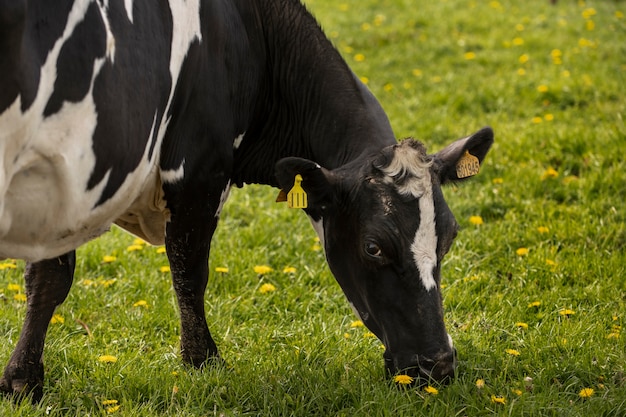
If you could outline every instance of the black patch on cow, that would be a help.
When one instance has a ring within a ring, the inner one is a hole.
[[[140,163],[149,140],[152,141],[150,157],[167,102],[172,82],[169,70],[173,26],[171,13],[166,3],[157,6],[150,0],[134,2],[133,23],[129,22],[122,0],[112,0],[109,4],[110,27],[116,39],[114,62],[107,61],[95,81],[93,92],[98,121],[93,138],[93,150],[96,156],[96,164],[87,185],[88,189],[92,189],[101,182],[109,172],[109,177],[97,205],[104,203],[115,194],[126,178]],[[155,131],[149,136],[154,123]]]
[[[93,73],[94,62],[96,58],[103,57],[106,51],[106,30],[96,3],[91,3],[83,20],[75,28],[71,36],[65,43],[60,52],[57,63],[57,76],[52,94],[44,111],[44,116],[47,117],[59,111],[64,101],[79,102],[85,97],[89,90]]]

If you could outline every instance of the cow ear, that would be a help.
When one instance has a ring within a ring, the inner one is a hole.
[[[494,135],[493,131],[490,127],[486,127],[470,136],[456,141],[434,155],[433,158],[435,169],[439,176],[441,184],[462,180],[477,174],[480,166],[494,141]]]
[[[315,209],[323,209],[331,200],[332,185],[334,178],[332,173],[314,162],[306,159],[294,157],[287,157],[278,161],[275,166],[275,173],[281,192],[277,201],[286,201],[286,199],[281,199],[281,196],[286,197],[287,193],[293,188],[296,180],[296,176],[300,175],[302,179],[301,186],[305,193],[308,201],[308,206]]]

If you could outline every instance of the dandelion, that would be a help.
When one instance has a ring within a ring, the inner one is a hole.
[[[12,284],[12,283],[7,285],[7,290],[12,291],[21,291],[22,289],[21,285],[17,284]]]
[[[491,402],[497,404],[506,404],[506,400],[504,396],[491,395]]]
[[[503,178],[497,177],[499,178],[494,178],[492,179],[492,183],[497,185],[498,184],[503,184],[504,181]]]
[[[118,401],[114,399],[110,399],[112,400],[106,400],[102,401],[102,404],[103,406],[116,405],[118,404]]]
[[[521,396],[523,392],[521,390],[517,389],[513,389],[512,391],[515,395],[520,396]]]
[[[542,84],[537,87],[537,91],[541,93],[545,93],[549,90],[548,86]]]
[[[362,62],[366,59],[365,58],[364,54],[359,53],[355,55],[354,56],[354,60],[357,62]]]
[[[538,307],[542,304],[541,303],[540,301],[534,301],[528,304],[528,308],[533,308]]]
[[[268,283],[264,283],[266,284],[261,285],[259,289],[259,291],[261,294],[265,294],[267,293],[276,291],[276,287],[272,284]]]
[[[553,178],[557,178],[559,175],[558,171],[551,167],[550,167],[546,169],[541,176],[541,180],[543,181],[547,179]]]
[[[163,246],[161,246],[156,248],[156,252],[159,254],[165,254],[166,252],[166,248]]]
[[[528,62],[530,59],[529,55],[527,54],[522,54],[518,59],[518,60],[520,64],[524,64]]]
[[[534,124],[538,124],[542,123],[543,119],[540,117],[533,117],[532,119],[532,123]]]
[[[524,44],[524,40],[520,37],[516,37],[512,40],[512,44],[516,46],[520,46]]]
[[[229,271],[230,270],[226,267],[216,267],[215,270],[215,272],[222,273],[228,273]]]
[[[284,267],[282,272],[286,274],[295,274],[297,270],[296,269],[295,267],[287,266],[285,267]]]
[[[476,58],[476,54],[475,53],[470,51],[471,52],[467,52],[464,54],[464,58],[467,60],[472,60]]]
[[[117,362],[117,357],[116,357],[112,355],[103,355],[98,357],[98,361],[102,363],[113,363]]]
[[[541,234],[544,234],[549,232],[549,228],[545,226],[541,226],[537,227],[537,231]]]
[[[19,293],[17,295],[16,293],[13,297],[14,300],[20,302],[26,302],[27,300],[27,298],[25,294]]]
[[[59,314],[54,314],[51,319],[50,322],[52,324],[63,324],[65,320],[64,317]]]
[[[608,334],[606,338],[609,339],[618,339],[620,337],[620,333],[618,332],[612,332]]]
[[[550,259],[546,259],[545,261],[546,265],[553,267],[556,267],[557,266],[557,262],[554,262],[556,261]]]
[[[148,306],[148,304],[146,300],[139,300],[133,304],[133,307],[140,307],[147,308]]]
[[[623,19],[624,17],[624,13],[618,10],[619,11],[615,11],[614,16],[618,19]]]
[[[109,280],[100,279],[99,282],[100,285],[106,288],[111,286],[115,284],[117,280],[115,279],[107,279]]]
[[[585,23],[586,30],[589,31],[593,31],[595,29],[595,25],[594,21],[590,20],[587,20]]]
[[[593,8],[588,8],[584,10],[583,9],[582,15],[584,19],[589,19],[597,14],[596,10]]]
[[[475,215],[471,216],[470,215],[469,222],[473,225],[481,225],[483,224],[483,220],[481,216]]]
[[[559,315],[563,316],[567,316],[568,317],[576,314],[575,311],[574,311],[570,309],[563,309],[559,311]]]
[[[343,3],[339,5],[339,9],[340,11],[344,11],[344,12],[349,10],[349,5],[345,3]]]
[[[515,29],[519,32],[524,31],[525,28],[523,24],[516,24]]]
[[[141,251],[143,248],[143,246],[141,245],[134,244],[129,246],[128,246],[126,250],[129,252]]]
[[[351,328],[364,327],[364,323],[360,320],[356,320],[356,321],[351,322],[350,326]]]
[[[521,247],[516,250],[516,254],[521,257],[527,255],[529,253],[529,249],[524,247]]]
[[[591,397],[594,393],[594,389],[592,388],[584,388],[578,393],[579,397],[583,398],[587,398]]]
[[[513,356],[519,356],[520,354],[520,352],[514,349],[505,349],[505,352],[510,355]]]
[[[396,375],[394,378],[394,382],[395,382],[402,385],[406,385],[411,384],[414,380],[414,378],[408,375]]]
[[[159,267],[159,271],[163,273],[167,273],[171,272],[171,269],[169,265],[166,265]]]
[[[524,322],[516,322],[515,325],[517,328],[524,329],[524,330],[528,329],[528,324]]]
[[[363,84],[368,85],[369,83],[369,78],[364,76],[363,76],[359,77],[359,78]]]
[[[16,269],[17,267],[18,266],[14,263],[10,262],[2,262],[4,263],[0,263],[0,270],[12,269]]]
[[[554,115],[549,113],[545,115],[544,116],[544,120],[549,122],[554,120]]]
[[[437,395],[438,393],[438,389],[429,385],[430,386],[426,386],[424,389],[425,392],[432,395]]]
[[[274,270],[270,267],[266,265],[258,265],[253,267],[254,272],[260,275],[264,275],[269,273],[273,271]]]
[[[388,92],[392,91],[394,87],[392,83],[387,83],[383,86],[383,90],[387,92]]]
[[[476,387],[479,389],[483,389],[485,385],[485,380],[483,379],[477,379],[475,383]]]
[[[116,256],[108,255],[104,255],[102,261],[104,263],[111,263],[117,260]]]
[[[416,77],[422,77],[423,73],[422,70],[418,69],[413,69],[412,71],[412,75]]]

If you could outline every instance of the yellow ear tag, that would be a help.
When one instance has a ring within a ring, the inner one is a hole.
[[[480,167],[479,159],[475,156],[471,155],[467,149],[465,152],[457,162],[456,167],[456,174],[459,179],[469,177],[478,174]]]
[[[288,192],[287,197],[288,208],[308,208],[308,201],[307,194],[301,186],[302,178],[300,174],[295,175],[295,180],[293,188]]]

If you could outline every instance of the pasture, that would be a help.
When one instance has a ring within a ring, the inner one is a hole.
[[[442,281],[446,324],[459,352],[458,376],[450,385],[415,388],[397,387],[384,376],[381,343],[357,321],[327,267],[318,241],[304,214],[274,202],[278,190],[254,185],[232,191],[213,242],[206,304],[209,326],[228,365],[200,370],[184,367],[179,357],[179,319],[165,254],[116,229],[79,250],[73,290],[50,324],[45,354],[46,376],[43,401],[36,405],[0,400],[0,415],[26,416],[417,416],[473,416],[500,415],[575,416],[626,415],[626,196],[626,4],[615,1],[566,1],[530,0],[525,2],[450,0],[418,3],[407,0],[309,0],[305,2],[357,75],[369,86],[386,110],[398,138],[412,136],[424,141],[431,152],[485,125],[493,126],[497,139],[479,175],[466,183],[445,189],[446,199],[462,228],[443,266]],[[0,363],[4,366],[17,339],[25,311],[22,261],[0,261]]]

